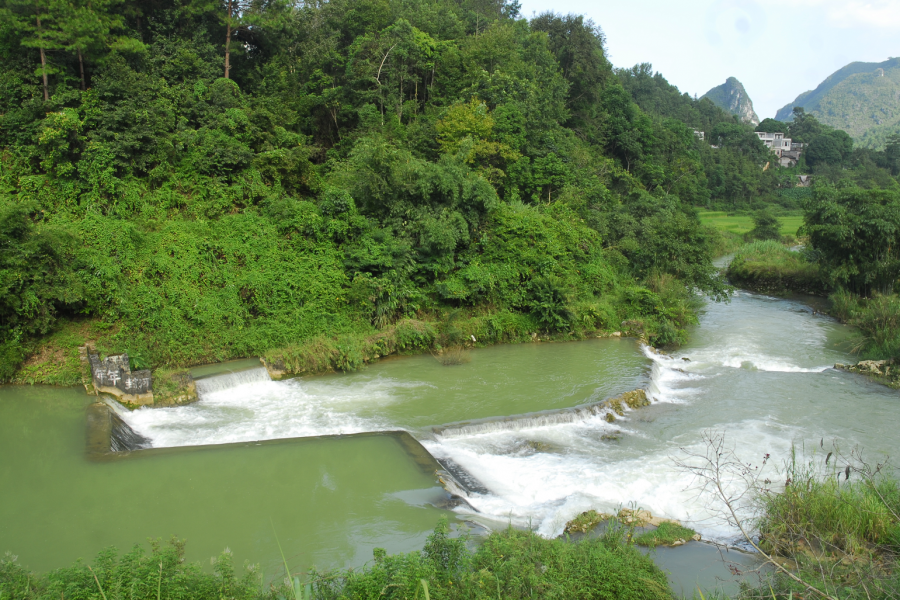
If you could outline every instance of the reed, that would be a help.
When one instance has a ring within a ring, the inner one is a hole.
[[[455,346],[453,347],[445,348],[439,353],[433,354],[440,363],[445,366],[454,366],[468,363],[472,360],[469,354],[462,346]]]

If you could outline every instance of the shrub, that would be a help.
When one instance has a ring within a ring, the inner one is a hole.
[[[755,213],[752,218],[754,223],[754,227],[749,233],[751,238],[759,240],[773,240],[778,241],[781,239],[780,230],[780,223],[778,219],[767,210],[763,209]]]
[[[861,302],[850,323],[858,327],[861,333],[861,337],[856,346],[857,351],[871,358],[891,358],[900,356],[900,298],[896,295],[878,295]]]
[[[726,272],[728,277],[733,283],[762,291],[772,291],[791,290],[809,293],[821,293],[827,288],[822,281],[818,265],[807,261],[803,254],[796,252],[773,240],[751,242],[738,249]]]

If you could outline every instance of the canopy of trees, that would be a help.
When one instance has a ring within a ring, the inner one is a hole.
[[[0,197],[8,242],[3,248],[4,300],[0,299],[0,339],[21,356],[62,320],[90,317],[112,324],[109,347],[127,343],[159,366],[254,354],[314,337],[387,327],[402,317],[437,315],[446,310],[509,311],[525,318],[531,331],[611,327],[632,316],[646,320],[648,335],[663,342],[679,339],[690,317],[658,283],[663,280],[718,296],[725,291],[710,261],[711,234],[702,228],[693,207],[723,202],[742,207],[777,184],[763,166],[772,158],[753,133],[707,101],[687,98],[645,66],[614,72],[607,59],[601,27],[577,15],[541,14],[528,22],[514,2],[473,0],[332,0],[318,4],[268,1],[3,0],[0,36]]]

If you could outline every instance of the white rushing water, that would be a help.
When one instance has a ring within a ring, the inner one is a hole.
[[[689,344],[670,357],[635,348],[632,359],[642,365],[643,381],[654,404],[631,412],[611,423],[582,400],[582,409],[536,413],[513,408],[520,404],[507,401],[507,414],[456,415],[444,422],[491,416],[495,418],[431,429],[416,414],[449,415],[439,404],[451,387],[462,385],[428,377],[422,360],[395,361],[389,372],[377,365],[360,374],[283,381],[251,380],[204,386],[200,403],[169,409],[142,409],[125,416],[132,427],[159,446],[191,445],[406,428],[414,433],[437,459],[450,459],[482,483],[488,493],[474,493],[467,499],[474,509],[458,508],[467,517],[490,526],[529,525],[545,536],[560,535],[566,522],[587,509],[611,512],[622,506],[639,506],[659,515],[682,520],[708,537],[732,542],[738,533],[723,523],[709,497],[699,496],[690,475],[674,466],[687,452],[704,453],[703,432],[722,431],[744,460],[758,466],[766,453],[774,457],[766,467],[777,482],[777,468],[790,453],[791,445],[835,440],[847,447],[858,443],[873,453],[888,452],[900,439],[895,423],[900,419],[900,400],[896,392],[853,375],[832,370],[831,364],[850,360],[844,349],[847,329],[799,303],[740,292],[727,304],[709,303]],[[585,343],[564,346],[591,353],[613,347]],[[473,354],[473,364],[486,359],[499,350],[486,349]],[[595,402],[613,394],[603,389],[585,400]],[[578,382],[560,381],[567,398]],[[623,375],[623,386],[632,386],[634,374]],[[404,376],[396,365],[410,365]],[[599,390],[606,383],[591,382]]]

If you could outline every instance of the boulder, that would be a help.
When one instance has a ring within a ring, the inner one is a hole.
[[[682,525],[680,521],[661,517],[655,517],[648,511],[640,509],[635,510],[631,509],[621,509],[618,516],[624,523],[629,524],[635,523],[638,526],[648,526],[658,527],[663,523],[669,523],[680,526]]]
[[[88,360],[90,365],[94,390],[98,393],[107,393],[114,396],[122,403],[128,405],[144,405],[153,403],[152,378],[150,370],[131,371],[130,366],[130,360],[127,353],[108,356],[101,360],[98,354],[88,350]]]
[[[582,513],[567,523],[564,531],[569,534],[576,533],[586,533],[594,528],[600,523],[611,518],[612,515],[604,513],[599,513],[593,509]]]

